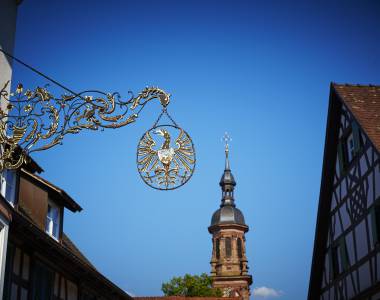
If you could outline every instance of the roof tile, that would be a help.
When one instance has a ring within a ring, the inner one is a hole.
[[[347,106],[353,114],[357,121],[379,152],[380,150],[380,86],[376,85],[359,85],[337,84],[333,83],[333,87],[340,98]]]

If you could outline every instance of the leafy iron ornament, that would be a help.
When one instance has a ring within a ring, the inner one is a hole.
[[[141,91],[136,97],[130,92],[130,97],[123,101],[118,93],[106,93],[94,90],[90,90],[75,94],[64,94],[57,98],[50,93],[46,86],[24,91],[22,84],[18,84],[16,90],[12,93],[7,92],[8,81],[0,91],[0,142],[1,146],[0,153],[0,171],[7,169],[17,169],[30,160],[29,155],[34,152],[45,150],[60,144],[66,134],[77,134],[83,130],[96,130],[108,128],[119,128],[135,122],[145,105],[153,99],[158,99],[165,112],[170,100],[170,95],[158,87],[148,87]],[[166,151],[160,151],[161,158]],[[180,150],[185,151],[186,147]]]

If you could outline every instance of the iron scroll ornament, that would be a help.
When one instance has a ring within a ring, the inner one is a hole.
[[[160,190],[172,190],[180,187],[188,182],[194,173],[196,162],[195,149],[191,138],[187,132],[176,124],[167,112],[165,107],[163,111],[154,125],[143,134],[138,145],[136,161],[138,171],[143,181],[152,188]],[[167,115],[173,124],[167,125],[157,125],[163,114]]]
[[[153,99],[158,99],[165,112],[170,100],[171,95],[156,87],[148,87],[141,91],[136,97],[130,92],[130,98],[123,101],[118,93],[106,93],[99,91],[86,91],[75,94],[67,94],[56,97],[51,94],[46,86],[24,91],[22,84],[18,84],[14,93],[9,93],[7,89],[8,81],[0,91],[0,168],[0,172],[6,169],[17,169],[30,161],[30,153],[49,149],[57,145],[61,145],[64,137],[69,134],[77,134],[83,130],[96,130],[108,128],[120,128],[135,122],[145,105]]]

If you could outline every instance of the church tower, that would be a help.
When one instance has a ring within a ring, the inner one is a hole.
[[[248,274],[248,262],[246,257],[245,244],[245,234],[250,229],[245,223],[244,217],[241,211],[236,207],[234,199],[234,190],[236,183],[230,169],[229,158],[228,137],[227,135],[225,151],[225,169],[219,184],[222,190],[222,198],[220,207],[212,216],[211,224],[208,229],[212,236],[213,248],[211,262],[211,275],[213,282],[213,287],[221,289],[224,297],[241,297],[245,300],[248,300],[250,295],[250,286],[252,283],[252,276]]]

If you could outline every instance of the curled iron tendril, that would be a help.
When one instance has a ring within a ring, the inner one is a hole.
[[[50,93],[47,87],[38,87],[33,90],[24,90],[23,85],[19,83],[14,93],[9,93],[7,88],[10,82],[7,82],[0,91],[0,142],[1,146],[0,159],[0,172],[4,169],[18,169],[23,163],[27,163],[30,153],[51,148],[62,143],[64,136],[68,134],[77,134],[83,130],[95,130],[107,128],[119,128],[135,122],[145,105],[153,99],[158,99],[165,109],[170,101],[170,94],[157,87],[146,87],[136,97],[129,91],[130,96],[127,100],[123,101],[118,93],[106,93],[94,90],[83,91],[77,94],[64,94],[57,98]]]

